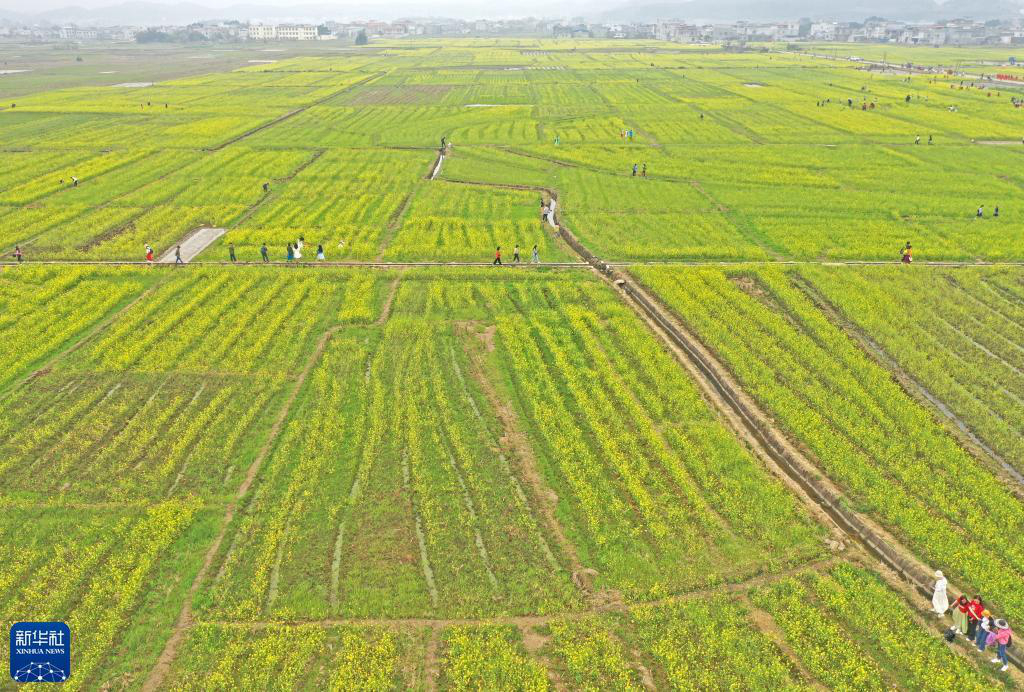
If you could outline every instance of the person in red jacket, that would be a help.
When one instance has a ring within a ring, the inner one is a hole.
[[[984,616],[984,605],[980,596],[975,595],[972,600],[968,603],[968,625],[967,638],[973,640],[976,638],[978,625]]]
[[[492,265],[502,265],[501,256],[501,250],[500,246],[497,246],[495,254],[495,258]]]

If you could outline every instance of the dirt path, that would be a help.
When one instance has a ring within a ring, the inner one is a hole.
[[[897,263],[890,260],[777,260],[628,260],[603,262],[607,267],[624,268],[639,266],[718,267],[751,266],[891,266]],[[309,269],[340,267],[395,268],[434,267],[490,267],[492,262],[442,261],[414,261],[392,262],[348,260],[344,261],[300,262],[299,265]],[[915,262],[914,266],[944,268],[979,267],[1024,267],[1024,260],[1018,261],[947,261]],[[23,262],[27,265],[148,266],[148,262],[129,260],[35,260]],[[244,261],[232,262],[221,260],[193,263],[208,266],[296,266],[295,262],[272,261],[268,263],[257,261]],[[586,261],[565,261],[561,262],[544,262],[543,267],[591,269]],[[0,261],[0,268],[21,266],[16,262]],[[477,182],[445,180],[447,182],[481,185]],[[514,189],[538,190],[547,188],[521,186]],[[529,268],[530,263],[524,263],[520,267]],[[166,270],[167,266],[155,265]]]
[[[524,435],[522,426],[514,409],[500,397],[494,384],[486,375],[486,368],[479,350],[467,346],[466,351],[469,357],[470,375],[485,397],[491,410],[495,412],[501,426],[502,434],[495,442],[500,461],[505,465],[521,500],[529,507],[538,509],[542,526],[554,538],[562,553],[569,562],[574,583],[583,591],[590,592],[589,579],[593,570],[587,570],[582,564],[574,545],[568,540],[555,512],[558,497],[544,481],[531,445]],[[484,418],[469,391],[453,350],[452,359],[465,396],[469,402],[481,427],[486,430]],[[486,351],[493,351],[494,332],[492,327],[477,335]],[[553,568],[557,570],[561,567],[546,542],[541,546]],[[515,460],[518,473],[513,473],[508,457],[503,453],[506,449],[511,451],[511,456]],[[533,502],[529,501],[528,496],[519,482],[520,477],[529,487]],[[468,336],[470,332],[467,326],[463,325],[461,331]]]
[[[755,606],[750,600],[749,596],[745,594],[739,598],[748,611],[748,618],[760,632],[768,637],[790,662],[801,675],[814,689],[823,691],[828,689],[806,668],[797,654],[787,642],[784,633],[769,613]]]
[[[345,326],[337,325],[324,332],[295,383],[272,426],[267,438],[249,467],[243,480],[234,497],[228,504],[217,536],[206,552],[202,566],[189,589],[172,632],[157,662],[144,683],[143,690],[149,692],[160,688],[175,659],[187,632],[193,625],[192,602],[210,571],[221,544],[240,504],[247,494],[265,459],[269,456],[296,399],[311,371],[319,360],[333,334]]]
[[[390,317],[392,307],[400,282],[400,277],[396,277],[390,284],[386,298],[380,314],[374,324],[381,327]]]
[[[374,262],[382,262],[384,253],[388,248],[393,240],[412,201],[414,193],[410,192],[405,198],[389,219],[385,230],[385,234],[380,243],[379,249]]]

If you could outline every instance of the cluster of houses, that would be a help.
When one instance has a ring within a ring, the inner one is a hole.
[[[773,22],[745,22],[698,24],[681,21],[664,21],[653,23],[593,23],[576,16],[569,21],[531,18],[504,20],[413,19],[393,21],[326,22],[320,24],[223,21],[197,23],[185,26],[146,27],[14,26],[0,26],[0,36],[36,40],[91,41],[133,41],[157,34],[181,40],[230,41],[307,41],[352,38],[364,32],[370,38],[388,39],[415,36],[536,36],[541,37],[654,39],[683,43],[739,43],[769,41],[860,42],[934,45],[1024,45],[1024,19],[982,22],[962,19],[930,24],[917,24],[872,18],[861,23],[802,20]]]
[[[862,23],[817,21],[805,20],[767,23],[737,22],[729,24],[698,25],[674,21],[657,23],[648,30],[656,39],[685,43],[755,41],[787,41],[891,43],[929,45],[1005,45],[1024,44],[1024,24],[1021,20],[981,22],[963,19],[925,24],[891,21],[880,18],[871,18]]]

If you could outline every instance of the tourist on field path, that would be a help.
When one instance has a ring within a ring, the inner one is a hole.
[[[268,249],[265,242],[261,245],[260,252],[264,263],[269,263],[269,258]]]
[[[634,163],[632,169],[632,175],[633,177],[637,176],[638,167],[638,163]]]
[[[539,257],[538,246],[535,244],[532,249],[531,264],[539,264]]]
[[[998,663],[1002,661],[1003,665],[1000,670],[1004,672],[1008,670],[1008,663],[1006,651],[1007,647],[1012,645],[1012,641],[1013,633],[1005,619],[997,619],[994,624],[994,631],[990,632],[986,641],[988,646],[997,645],[997,657],[992,659],[992,663]]]
[[[968,626],[967,637],[972,641],[976,639],[978,625],[983,617],[983,613],[985,609],[981,596],[975,595],[968,604]]]
[[[317,248],[316,259],[321,261],[325,260],[325,255],[324,250],[322,244],[318,244]]]
[[[268,193],[270,191],[270,187],[269,182],[264,182],[262,185],[262,189],[264,193]]]
[[[999,208],[997,205],[994,209],[993,218],[998,218],[999,216]]]
[[[497,246],[495,254],[495,258],[492,265],[502,265],[501,256],[501,250],[500,246]]]
[[[293,250],[292,245],[290,242],[286,244],[286,260],[289,262],[293,261],[294,257],[294,253]]]
[[[23,260],[23,254],[20,246],[16,246],[14,251],[14,255],[18,263],[21,263]]]
[[[920,144],[920,139],[921,141],[920,135],[917,135],[915,138],[915,144]]]
[[[152,248],[148,243],[144,246],[146,251],[145,256],[147,263],[152,264],[154,261],[154,253]]]
[[[514,247],[513,258],[513,262],[515,263],[519,263],[520,261],[519,247],[516,243]]]
[[[994,629],[994,621],[989,610],[985,609],[982,614],[982,618],[979,623],[975,639],[975,643],[980,653],[985,651],[988,636]]]
[[[969,601],[965,595],[961,595],[953,605],[952,610],[952,617],[955,628],[965,637],[969,627],[968,622],[968,611]]]
[[[979,218],[983,218],[983,210],[984,208],[982,204],[978,209],[976,213],[976,217]]]
[[[949,608],[949,604],[947,592],[948,582],[942,571],[936,571],[935,575],[937,579],[934,586],[932,601],[933,609],[937,616],[941,617]]]
[[[175,251],[175,264],[184,264],[181,256],[181,250],[180,245],[177,245]]]
[[[76,176],[71,176],[72,184],[73,187],[77,187],[79,182]]]
[[[233,243],[229,243],[229,258],[231,262],[236,262],[236,256],[235,249]]]
[[[928,138],[928,143],[930,146],[933,142],[933,135],[930,134]]]
[[[907,264],[912,263],[912,247],[909,240],[904,247],[901,252],[901,259],[902,263]]]
[[[643,162],[641,177],[646,177],[647,169],[647,164]]]
[[[297,251],[301,251],[304,247],[304,237],[300,236],[296,244]],[[297,257],[300,256],[297,252]]]
[[[301,252],[301,247],[298,243],[294,243],[294,259],[299,261],[302,257]]]

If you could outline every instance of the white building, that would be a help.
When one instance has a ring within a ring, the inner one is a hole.
[[[290,24],[282,25],[249,24],[248,29],[248,39],[253,40],[270,40],[291,41],[318,40],[318,30],[316,26],[307,24],[295,25]]]

